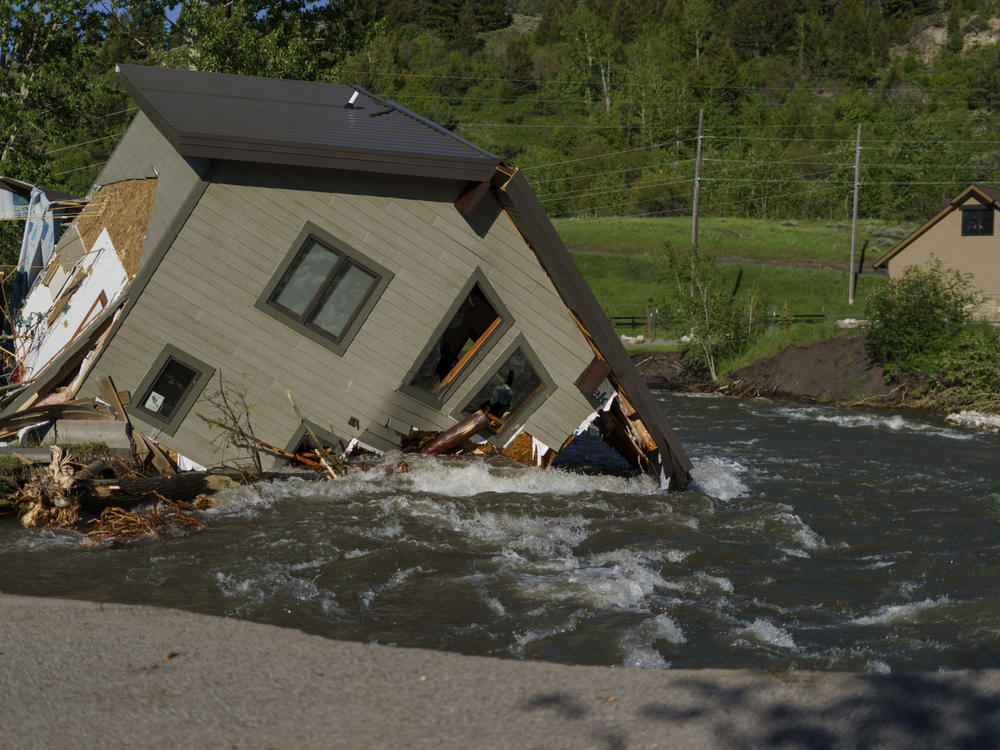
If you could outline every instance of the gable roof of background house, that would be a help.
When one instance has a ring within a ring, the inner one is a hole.
[[[888,262],[935,225],[942,219],[965,202],[971,197],[976,198],[985,205],[991,205],[1000,211],[1000,188],[975,184],[971,184],[953,198],[942,200],[938,207],[938,212],[930,219],[911,233],[887,253],[872,264],[872,268],[884,268]]]
[[[184,156],[366,171],[481,181],[489,180],[501,159],[393,102],[376,97],[358,86],[262,78],[121,64],[117,68],[121,84],[174,147]],[[347,106],[354,94],[358,94],[353,106]]]

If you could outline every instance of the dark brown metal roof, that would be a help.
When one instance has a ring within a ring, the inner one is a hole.
[[[400,106],[352,86],[254,77],[122,64],[117,67],[121,84],[182,156],[199,157],[483,181],[490,179],[501,159],[473,145],[441,127]],[[345,106],[357,94],[353,107]]]

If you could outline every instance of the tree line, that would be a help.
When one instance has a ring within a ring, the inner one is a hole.
[[[1000,47],[991,39],[990,19],[1000,15],[996,0],[955,0],[944,7],[935,1],[781,0],[404,0],[307,2],[115,0],[97,5],[84,0],[0,1],[0,174],[84,194],[135,110],[114,82],[114,63],[131,62],[245,74],[359,84],[437,121],[522,168],[552,216],[667,215],[689,212],[693,192],[699,111],[703,111],[701,203],[706,214],[772,217],[846,219],[853,187],[857,126],[861,124],[861,214],[867,217],[914,222],[932,215],[942,195],[954,194],[971,181],[989,182],[1000,163],[1000,142],[993,134],[1000,97]],[[945,42],[931,56],[918,42],[929,23],[946,30]]]

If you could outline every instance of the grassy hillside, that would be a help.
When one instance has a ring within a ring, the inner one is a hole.
[[[867,294],[886,280],[882,275],[862,274],[857,280],[855,305],[848,305],[847,262],[835,263],[838,254],[850,252],[850,232],[817,224],[790,226],[758,220],[712,219],[699,241],[721,256],[753,261],[724,263],[731,284],[758,288],[766,309],[780,314],[786,304],[790,314],[822,314],[862,317]],[[615,219],[557,223],[557,227],[597,299],[610,317],[644,315],[649,298],[655,301],[665,325],[670,325],[671,312],[661,271],[664,241],[690,243],[690,220],[668,219]],[[817,266],[842,265],[844,269]]]
[[[851,234],[849,222],[838,224],[819,221],[780,221],[746,218],[705,217],[699,221],[699,246],[718,257],[788,264],[827,265],[847,269],[850,257]],[[688,247],[691,241],[691,217],[655,217],[651,218],[564,219],[554,221],[556,229],[570,248],[624,254],[661,255],[667,243],[676,247]],[[859,225],[857,249],[859,253],[864,249],[866,264],[878,259],[916,226],[868,222]]]

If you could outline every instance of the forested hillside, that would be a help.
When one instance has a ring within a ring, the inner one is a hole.
[[[706,214],[841,221],[850,214],[858,125],[861,133],[860,210],[862,217],[914,222],[932,214],[940,199],[973,181],[992,183],[1000,160],[1000,139],[995,131],[1000,94],[1000,9],[996,0],[956,0],[948,7],[924,0],[800,0],[527,0],[521,2],[450,0],[303,2],[121,2],[0,0],[0,174],[84,193],[135,109],[113,83],[115,62],[186,66],[218,71],[359,84],[437,121],[522,168],[553,217],[687,214],[691,209],[700,110],[704,110],[701,206]]]

